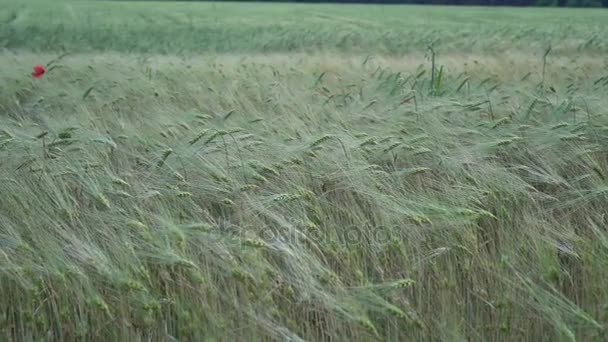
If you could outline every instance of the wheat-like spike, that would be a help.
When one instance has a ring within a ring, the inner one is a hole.
[[[193,139],[189,141],[190,146],[191,145],[193,145],[197,142],[204,137],[209,130],[210,129],[204,129]]]
[[[14,138],[14,135],[10,132],[8,130],[2,129],[0,130],[0,134],[1,134],[6,137],[9,138]]]
[[[425,325],[423,321],[418,318],[415,318],[411,321],[414,326],[415,327],[422,330],[423,329],[425,329]]]
[[[253,173],[252,178],[257,181],[261,183],[266,183],[268,180],[263,176],[256,172],[257,173]]]
[[[267,166],[262,166],[261,170],[265,172],[266,173],[271,174],[278,177],[280,175],[278,171],[271,167]]]
[[[305,223],[304,221],[304,226],[307,231],[312,232],[317,232],[319,229],[317,225],[311,221],[306,221]]]
[[[294,158],[291,158],[288,162],[294,165],[303,165],[304,163],[301,159],[297,157],[292,157]]]
[[[377,143],[382,144],[389,141],[390,140],[394,138],[394,136],[389,136],[387,137],[386,137],[382,139]]]
[[[256,160],[251,160],[247,162],[247,165],[254,169],[261,169],[263,166],[264,165],[260,162]]]
[[[431,221],[427,216],[423,215],[413,215],[412,218],[416,224],[420,225],[425,224],[431,223]]]
[[[584,130],[588,128],[588,124],[586,123],[580,123],[574,127],[570,130],[571,133],[575,133],[581,130]],[[606,127],[602,127],[601,129],[606,130]]]
[[[183,198],[192,197],[192,193],[190,192],[182,191],[177,193],[177,197]]]
[[[396,148],[397,147],[398,147],[403,144],[401,142],[397,142],[395,143],[394,143],[389,146],[382,151],[385,152],[389,152]]]
[[[243,245],[251,247],[259,248],[266,247],[267,245],[264,241],[257,239],[248,238],[243,241]]]
[[[389,176],[389,173],[383,170],[371,170],[371,174],[376,175],[383,177]]]
[[[424,147],[421,147],[417,149],[413,152],[413,155],[418,155],[432,152],[432,150],[428,148]]]
[[[510,139],[503,139],[505,140],[500,140],[496,142],[495,143],[496,146],[505,146],[511,144],[513,141]]]
[[[156,300],[146,299],[143,303],[141,307],[143,310],[151,314],[151,313],[158,312],[161,310],[161,304]]]
[[[179,244],[183,245],[185,242],[185,237],[182,231],[173,229],[169,231],[169,234],[172,240],[176,241]]]
[[[229,183],[230,181],[230,179],[228,177],[221,173],[217,172],[210,172],[210,176],[215,180],[219,182]]]
[[[503,124],[510,122],[512,120],[508,117],[504,117],[494,123],[491,127],[493,129],[497,128],[498,127]]]
[[[286,201],[290,198],[290,194],[284,193],[285,194],[280,194],[273,196],[272,201],[275,202],[281,202]]]
[[[85,169],[89,169],[98,168],[102,166],[100,163],[94,162],[87,162],[84,167]]]
[[[130,194],[124,191],[120,190],[113,192],[113,194],[119,196],[119,197],[128,198],[133,197]]]
[[[110,209],[111,207],[110,201],[107,198],[103,193],[96,193],[95,196],[94,196],[98,203],[105,209]]]
[[[67,131],[66,131],[58,133],[58,138],[61,139],[68,139],[72,138],[72,136],[71,132]]]
[[[412,286],[415,284],[415,281],[411,279],[407,278],[409,279],[403,279],[396,281],[393,283],[391,285],[392,288],[404,288]]]
[[[166,160],[173,151],[171,148],[166,148],[162,153],[161,159],[158,161],[157,166],[159,167],[163,166]]]
[[[227,134],[233,134],[238,133],[244,131],[244,129],[239,127],[235,128],[234,128],[228,131]]]
[[[147,192],[142,195],[143,198],[149,198],[160,197],[162,194],[158,191],[156,190],[152,190]]]
[[[367,139],[364,142],[359,145],[359,147],[364,147],[370,145],[376,145],[377,143],[377,138],[375,137],[371,137]]]
[[[44,131],[39,134],[35,136],[38,139],[40,139],[46,136],[46,134],[47,136],[49,132],[48,131]]]
[[[431,171],[431,169],[426,167],[413,167],[415,168],[410,168],[399,172],[396,174],[403,175],[415,175],[426,172]]]
[[[228,132],[224,130],[219,130],[221,131],[217,131],[210,136],[204,143],[204,145],[206,145],[214,140],[215,138],[223,136],[228,134]]]
[[[307,151],[306,154],[307,156],[315,159],[318,158],[318,154],[313,151]]]
[[[232,273],[232,274],[234,277],[236,279],[243,282],[251,282],[255,279],[250,273],[240,269],[234,269]]]
[[[96,295],[90,300],[91,304],[101,311],[105,313],[106,315],[111,316],[111,313],[108,305],[100,296]]]
[[[82,152],[87,150],[84,147],[80,146],[74,146],[67,149],[68,152]]]
[[[253,184],[248,184],[241,186],[239,189],[239,191],[244,192],[251,191],[255,190],[259,188],[257,185]]]
[[[377,336],[379,335],[377,330],[373,324],[369,319],[360,319],[359,322],[360,325],[367,330]]]
[[[264,142],[263,141],[255,140],[256,141],[251,141],[242,147],[248,150],[252,151],[254,147],[264,144]]]
[[[122,282],[122,286],[129,291],[134,291],[139,292],[137,291],[145,292],[146,290],[145,286],[141,283],[138,281],[134,279],[127,279]]]
[[[114,176],[112,178],[112,183],[118,185],[126,187],[130,187],[129,183],[128,183],[122,179]]]
[[[326,135],[318,139],[311,143],[310,148],[315,147],[329,140],[334,138],[334,136],[332,135]]]
[[[373,100],[369,102],[369,104],[364,107],[363,110],[369,109],[371,107],[378,102],[376,99],[373,99]]]
[[[560,137],[560,140],[565,141],[575,141],[586,140],[586,137],[580,135],[572,134],[568,134],[570,135],[565,135]]]
[[[285,169],[285,167],[281,162],[277,162],[271,165],[272,168],[276,170],[274,171],[281,171]]]
[[[65,146],[70,145],[77,141],[76,139],[60,139],[48,144],[47,147]]]
[[[181,258],[179,258],[174,261],[174,265],[183,267],[188,268],[198,269],[197,265],[193,262],[193,261]]]
[[[211,115],[207,114],[199,114],[195,115],[195,118],[202,120],[209,120],[213,118]]]
[[[256,137],[256,135],[249,133],[247,134],[245,134],[238,137],[237,139],[241,141],[249,139]]]
[[[150,165],[150,163],[149,162],[138,157],[136,157],[135,163],[139,166],[145,167],[149,167]]]
[[[312,200],[316,197],[315,193],[307,189],[301,188],[300,187],[297,194],[302,197],[303,197],[308,200]]]
[[[179,181],[180,182],[186,182],[186,180],[183,175],[182,176],[179,172],[175,171],[174,173],[173,171],[173,177]]]
[[[381,166],[377,164],[370,164],[368,165],[363,169],[368,170],[382,170],[382,166]]]
[[[428,139],[430,137],[426,134],[422,134],[420,135],[415,137],[408,140],[408,143],[412,144],[418,142],[422,140]]]
[[[408,318],[406,314],[400,309],[397,307],[393,305],[388,305],[388,312],[399,319],[403,319],[404,320]]]
[[[510,144],[514,142],[523,139],[520,137],[512,137],[512,138],[501,140],[495,143],[496,146],[505,146]]]
[[[189,269],[189,274],[192,279],[196,284],[201,285],[206,283],[206,279],[203,274],[199,271],[195,269]]]
[[[208,231],[209,231],[213,230],[213,226],[209,224],[200,222],[202,223],[193,223],[184,225],[183,227],[188,230]]]

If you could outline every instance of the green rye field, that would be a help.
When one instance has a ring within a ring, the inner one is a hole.
[[[32,1],[0,1],[0,341],[8,341],[605,341],[608,337],[608,16],[607,10],[174,2]],[[47,67],[42,79],[31,78],[32,67],[39,63]]]

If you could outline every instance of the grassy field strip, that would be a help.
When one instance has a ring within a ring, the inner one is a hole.
[[[459,341],[603,341],[608,323],[608,216],[608,68],[605,11],[586,10],[250,4],[135,2],[20,2],[0,0],[0,190],[0,340],[130,340]],[[30,75],[35,64],[43,64],[47,72],[38,80]]]

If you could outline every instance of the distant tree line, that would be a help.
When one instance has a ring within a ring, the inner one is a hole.
[[[282,2],[305,3],[354,3],[361,4],[365,3],[374,4],[417,4],[421,5],[425,4],[430,5],[459,5],[482,6],[511,6],[528,7],[532,6],[545,7],[608,7],[608,0],[160,0],[163,1],[193,1],[216,2]]]
[[[442,5],[468,5],[491,6],[531,6],[554,7],[608,7],[608,0],[267,0],[265,1],[288,2],[315,3],[350,3],[405,4],[419,4]]]
[[[484,6],[519,6],[523,7],[528,6],[553,7],[608,7],[608,0],[250,0],[248,1],[271,2],[283,2],[306,3],[358,3],[381,4],[417,4],[440,5],[461,5]],[[175,1],[215,1],[219,2],[226,1],[240,1],[238,0],[172,0]],[[239,0],[245,2],[249,0]]]

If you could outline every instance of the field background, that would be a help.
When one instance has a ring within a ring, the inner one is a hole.
[[[338,5],[0,0],[0,291],[0,340],[280,340],[605,341],[608,321],[608,41],[608,10]],[[40,62],[48,68],[42,79],[32,79],[30,68]]]
[[[0,33],[0,46],[11,49],[25,48],[35,51],[99,51],[176,54],[215,53],[260,53],[301,51],[311,53],[326,51],[363,54],[399,55],[424,51],[431,42],[443,51],[481,52],[495,55],[510,51],[541,51],[551,43],[556,52],[575,52],[580,51],[602,53],[608,50],[608,29],[606,23],[606,9],[516,8],[492,7],[383,6],[319,4],[222,3],[192,2],[53,1],[43,2],[34,0],[18,1],[0,0],[3,9],[0,20],[4,28]]]

